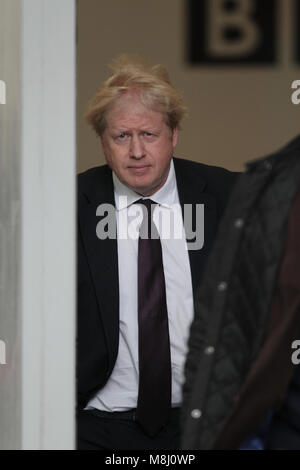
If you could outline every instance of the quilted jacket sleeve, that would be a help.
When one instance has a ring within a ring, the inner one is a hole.
[[[300,365],[296,366],[295,374],[291,383],[285,400],[282,406],[277,413],[275,413],[265,445],[266,449],[279,449],[300,450]]]
[[[285,449],[300,450],[300,363],[295,368],[291,382],[284,400],[280,408],[274,415],[265,444],[266,448],[271,449]],[[299,191],[290,211],[287,244],[288,249],[285,257],[282,262],[286,264],[286,283],[283,294],[289,297],[290,308],[296,309],[299,322],[299,327],[295,334],[295,339],[300,340],[300,219],[299,215],[300,211],[300,191]]]

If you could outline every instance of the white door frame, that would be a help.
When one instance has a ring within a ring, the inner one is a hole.
[[[15,303],[15,311],[4,308],[0,313],[0,324],[4,325],[0,333],[0,339],[6,342],[7,364],[0,366],[7,369],[7,381],[3,386],[5,390],[0,396],[7,399],[0,402],[0,418],[5,416],[5,420],[0,420],[0,436],[13,426],[9,439],[0,440],[0,449],[74,449],[75,433],[75,207],[76,143],[76,0],[0,0],[0,9],[5,9],[8,24],[17,30],[13,41],[7,41],[4,52],[16,61],[16,87],[11,95],[10,83],[6,81],[6,134],[0,136],[7,140],[19,137],[17,150],[11,151],[11,157],[15,158],[16,173],[19,173],[17,199],[11,206],[17,213],[16,218],[20,233],[16,240],[16,249],[20,253],[16,278],[12,279],[19,301]],[[19,320],[13,324],[5,321],[11,314]],[[18,103],[13,102],[16,95],[20,97]],[[9,375],[12,368],[16,373]]]

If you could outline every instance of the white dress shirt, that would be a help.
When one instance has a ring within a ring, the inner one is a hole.
[[[113,174],[116,207],[119,284],[120,305],[119,310],[120,321],[119,330],[119,348],[116,362],[112,373],[104,387],[89,401],[86,409],[95,408],[106,411],[124,411],[136,408],[137,404],[139,375],[138,356],[138,330],[137,277],[138,243],[139,227],[143,218],[137,216],[137,210],[142,214],[141,206],[132,204],[142,197],[126,186]],[[183,370],[187,349],[187,342],[194,313],[192,284],[189,258],[183,225],[182,214],[178,194],[173,160],[172,159],[167,180],[164,185],[149,198],[157,203],[153,213],[153,219],[161,238],[164,271],[165,279],[171,353],[172,383],[172,407],[180,406],[182,399]],[[169,220],[173,221],[169,231]]]

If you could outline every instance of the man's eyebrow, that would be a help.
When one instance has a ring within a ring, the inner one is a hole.
[[[161,128],[160,127],[144,126],[139,129],[136,130],[139,132],[146,132],[157,133],[157,134],[161,132]],[[116,133],[128,133],[132,132],[132,129],[123,127],[119,126],[121,127],[111,127],[111,132]]]
[[[151,126],[146,126],[141,128],[141,131],[144,132],[149,132],[149,131],[153,133],[157,133],[161,132],[161,128],[160,127],[156,127],[149,125]]]
[[[129,129],[121,128],[122,127],[118,128],[111,128],[110,131],[114,133],[125,133],[129,132]]]

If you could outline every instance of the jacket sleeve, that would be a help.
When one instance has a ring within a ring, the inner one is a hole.
[[[270,449],[279,449],[300,450],[300,364],[296,368],[292,381],[290,385],[285,399],[281,407],[274,415],[270,428],[269,434],[266,439],[265,448]]]
[[[287,392],[279,409],[274,414],[265,443],[265,447],[269,449],[287,449],[300,450],[300,364],[294,366],[295,368]],[[289,309],[294,309],[297,317],[299,326],[295,332],[295,340],[300,340],[300,220],[299,216],[300,210],[300,190],[298,193],[292,206],[289,217],[289,224],[287,240],[287,252],[283,262],[285,265],[285,283],[280,294],[289,300]],[[291,356],[294,351],[291,347]],[[282,314],[288,314],[285,310]]]

